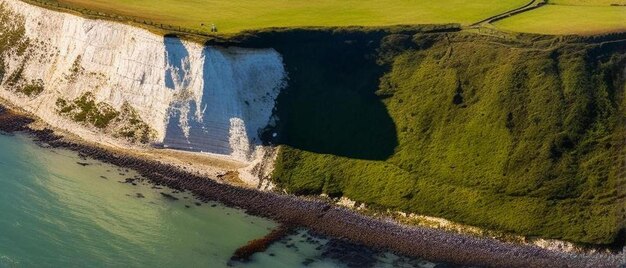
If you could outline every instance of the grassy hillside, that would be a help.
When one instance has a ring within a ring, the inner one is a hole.
[[[623,209],[622,179],[624,132],[624,71],[626,59],[623,49],[591,46],[547,38],[533,40],[535,45],[491,39],[462,33],[428,34],[329,31],[323,32],[296,31],[286,34],[262,37],[283,54],[290,76],[290,87],[279,96],[277,111],[280,118],[278,143],[283,144],[273,176],[276,182],[293,193],[344,196],[374,207],[389,208],[442,217],[470,224],[529,235],[536,235],[587,243],[611,243],[622,225]],[[265,44],[252,41],[253,46]]]
[[[500,1],[478,0],[469,2],[461,0],[423,0],[419,1],[403,0],[344,0],[340,1],[330,0],[301,1],[279,0],[241,0],[235,1],[201,0],[188,1],[172,0],[153,0],[148,4],[143,0],[39,0],[50,3],[56,3],[108,13],[121,15],[184,28],[202,31],[209,34],[211,23],[215,23],[221,33],[234,33],[239,31],[272,27],[331,26],[380,26],[402,24],[420,24],[453,23],[470,24],[485,18],[523,5],[527,0],[504,0]]]

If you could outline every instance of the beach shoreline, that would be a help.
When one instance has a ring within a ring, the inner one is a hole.
[[[402,255],[424,258],[430,261],[442,262],[466,266],[510,267],[618,267],[622,262],[622,256],[617,254],[589,253],[581,254],[553,251],[534,246],[508,243],[488,238],[481,238],[422,227],[401,225],[390,220],[368,217],[350,209],[319,200],[281,194],[253,189],[249,187],[236,186],[224,181],[220,182],[216,177],[181,168],[171,163],[145,158],[133,153],[115,150],[83,140],[61,136],[66,133],[59,133],[38,123],[36,128],[30,126],[36,119],[24,113],[0,106],[0,130],[7,133],[22,132],[31,135],[36,142],[50,147],[72,150],[83,156],[136,171],[155,185],[160,185],[183,191],[189,191],[202,201],[216,201],[232,207],[244,209],[248,214],[268,218],[290,227],[303,227],[320,234],[345,239],[349,241],[379,249],[389,250]]]

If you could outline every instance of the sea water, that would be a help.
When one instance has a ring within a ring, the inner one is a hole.
[[[269,247],[266,251],[253,255],[248,263],[232,262],[230,258],[236,249],[250,241],[264,236],[277,226],[276,222],[246,214],[243,210],[226,207],[218,203],[201,203],[188,193],[182,193],[135,180],[128,184],[127,179],[140,178],[131,170],[80,157],[74,152],[58,149],[45,148],[36,144],[28,137],[19,135],[0,135],[0,267],[252,267],[348,267],[353,266],[388,267],[434,267],[433,263],[398,256],[361,247],[347,247],[340,241],[311,235],[305,230],[300,230]]]

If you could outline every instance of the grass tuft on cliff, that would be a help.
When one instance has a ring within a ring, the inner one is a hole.
[[[56,102],[59,114],[70,117],[73,121],[88,124],[100,129],[106,128],[112,120],[118,117],[119,113],[111,106],[105,103],[96,103],[94,95],[90,92],[87,92],[78,98],[70,102],[60,98]]]
[[[69,118],[76,122],[92,126],[104,132],[112,134],[113,137],[126,139],[132,142],[148,143],[154,139],[156,132],[147,124],[143,121],[137,111],[127,102],[123,103],[119,111],[115,109],[109,104],[101,102],[96,102],[95,97],[92,92],[86,92],[78,98],[71,101],[66,100],[62,98],[58,98],[56,102],[57,112],[61,115]]]
[[[624,166],[624,72],[626,61],[623,46],[596,45],[555,39],[535,40],[535,47],[519,42],[500,40],[463,33],[428,34],[342,33],[296,33],[277,39],[267,37],[283,55],[290,77],[289,87],[279,97],[277,107],[279,139],[272,141],[282,144],[273,177],[278,184],[292,193],[343,196],[376,208],[400,210],[441,217],[468,224],[527,235],[561,239],[582,243],[607,244],[612,243],[623,226],[624,214],[623,170]]]

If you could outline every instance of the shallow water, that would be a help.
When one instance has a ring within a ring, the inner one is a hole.
[[[249,215],[242,210],[229,208],[217,203],[200,203],[187,193],[179,193],[168,188],[160,189],[144,182],[125,183],[127,178],[140,178],[134,172],[92,160],[82,159],[72,151],[42,148],[22,135],[10,136],[0,135],[0,267],[224,267],[229,266],[244,267],[431,267],[435,264],[419,260],[406,258],[344,243],[340,241],[311,235],[305,230],[301,230],[272,245],[267,251],[253,255],[249,263],[228,263],[232,253],[249,241],[263,236],[278,225],[274,221]],[[161,194],[173,195],[178,201]]]

